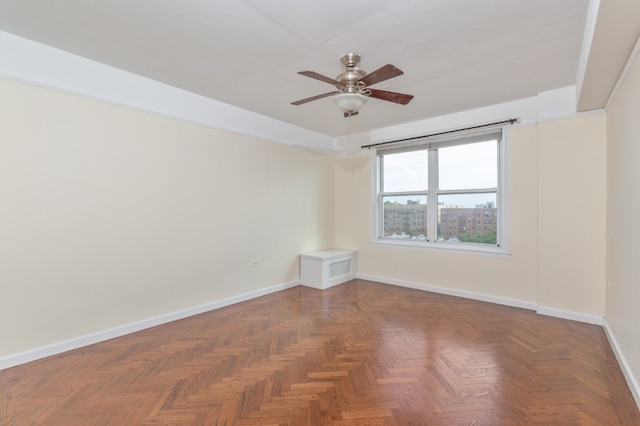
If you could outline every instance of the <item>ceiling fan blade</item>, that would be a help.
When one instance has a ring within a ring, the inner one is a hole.
[[[369,86],[388,79],[402,75],[403,71],[391,64],[388,64],[368,74],[359,80],[359,82],[364,82],[365,86]]]
[[[400,93],[381,90],[373,89],[367,89],[371,92],[369,96],[375,98],[396,103],[404,105],[408,104],[413,98],[413,95],[404,94]]]
[[[313,71],[299,71],[298,74],[312,78],[321,81],[334,85],[340,85],[341,83],[333,79],[320,74]]]
[[[344,116],[345,118],[356,115],[359,113],[356,111],[354,112],[344,112]]]
[[[318,95],[300,100],[290,103],[293,105],[300,105],[306,103],[326,97],[334,95],[335,95],[341,92],[338,91],[333,91],[335,92],[330,92]]]

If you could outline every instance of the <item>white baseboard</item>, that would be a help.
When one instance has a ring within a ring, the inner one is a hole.
[[[223,299],[169,313],[116,327],[44,346],[11,355],[0,357],[0,370],[59,354],[64,352],[111,339],[195,315],[224,307],[296,286],[300,284],[299,280],[293,281]]]
[[[540,306],[533,302],[507,298],[484,294],[418,283],[377,276],[362,274],[357,274],[357,278],[415,289],[465,298],[532,310],[539,314],[577,321],[597,325],[602,325],[604,319],[598,316]]]
[[[431,292],[441,294],[488,302],[503,305],[531,310],[536,310],[537,306],[535,303],[526,301],[501,297],[484,294],[465,291],[418,283],[377,276],[362,274],[357,274],[357,278],[372,281]]]
[[[227,306],[293,287],[300,284],[300,280],[296,280],[255,291],[166,314],[67,340],[36,348],[27,351],[0,357],[0,370],[40,359],[142,330]],[[409,288],[443,294],[536,311],[539,314],[551,316],[593,324],[603,325],[602,317],[538,306],[537,303],[465,291],[365,274],[357,274],[356,278]]]
[[[603,323],[603,318],[599,316],[568,311],[547,307],[542,306],[538,306],[536,310],[538,314],[571,320],[590,324],[599,325],[601,326]]]
[[[631,369],[612,331],[605,318],[603,321],[603,328],[613,350],[615,356],[620,366],[624,376],[638,407],[640,408],[640,386]]]

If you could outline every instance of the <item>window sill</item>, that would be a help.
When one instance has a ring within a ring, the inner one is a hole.
[[[508,258],[512,255],[510,252],[501,248],[493,246],[458,243],[454,243],[440,242],[436,243],[420,241],[385,239],[375,239],[371,241],[372,245],[386,246],[407,247],[420,249],[435,250],[453,253],[458,253],[476,255],[480,255],[489,257]]]

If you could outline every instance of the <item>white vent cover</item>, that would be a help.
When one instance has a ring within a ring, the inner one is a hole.
[[[356,251],[331,249],[301,254],[300,257],[300,266],[301,284],[307,286],[320,289],[324,289],[354,279],[356,272]]]
[[[329,278],[335,278],[340,276],[349,274],[350,270],[351,260],[347,260],[341,261],[334,263],[330,263],[329,268]]]

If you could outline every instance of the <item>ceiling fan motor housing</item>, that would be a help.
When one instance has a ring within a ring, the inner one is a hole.
[[[357,93],[362,88],[357,87],[356,82],[362,78],[367,74],[364,70],[357,68],[357,65],[361,59],[360,55],[353,53],[346,53],[341,58],[341,62],[345,67],[345,71],[337,76],[335,80],[341,83],[344,87],[344,93]]]

